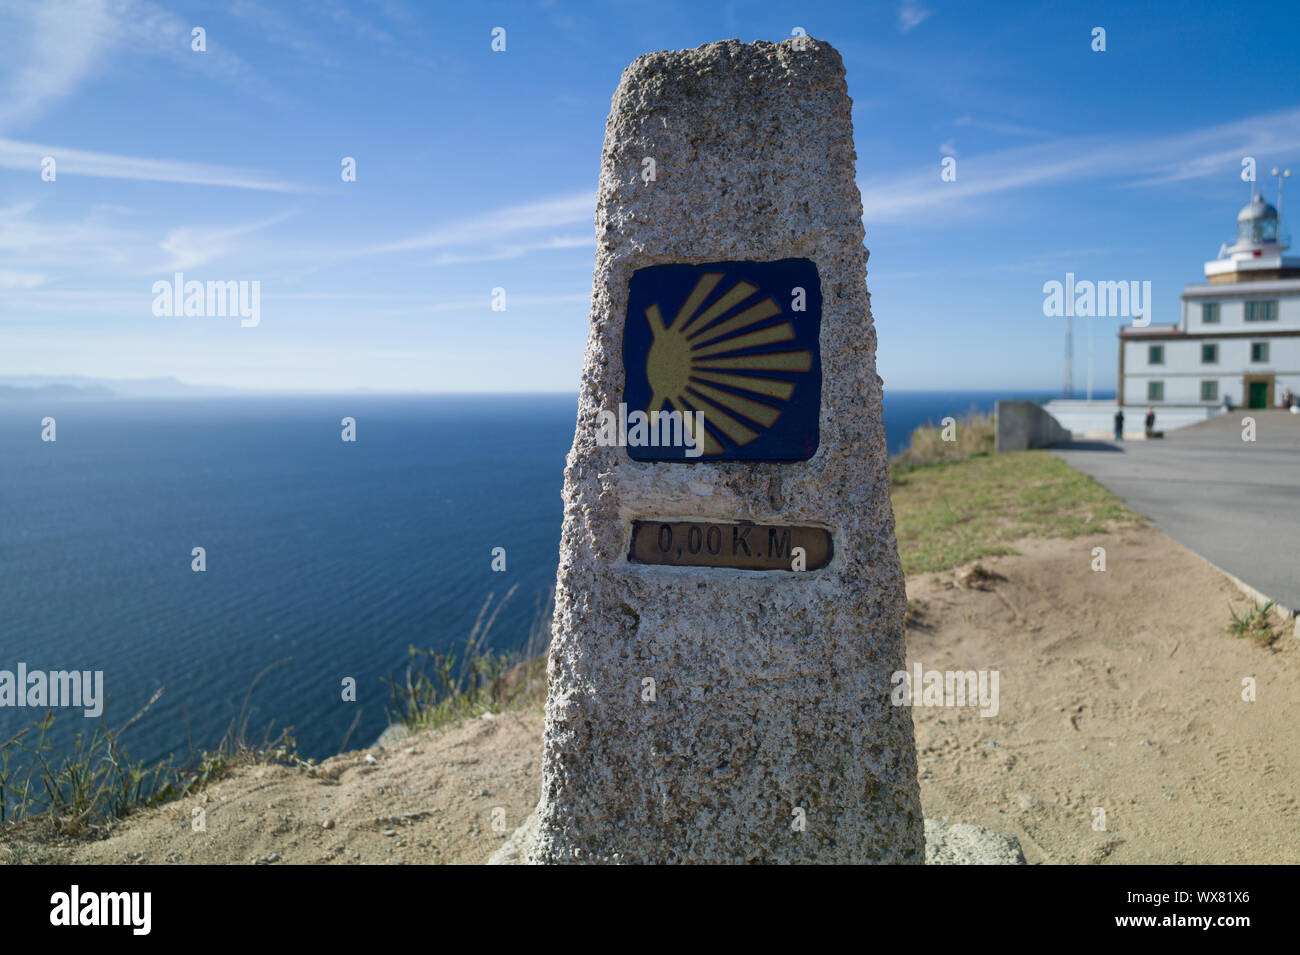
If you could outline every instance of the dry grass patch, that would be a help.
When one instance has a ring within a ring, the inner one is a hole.
[[[1045,451],[1029,451],[980,456],[892,473],[892,495],[899,549],[905,574],[939,571],[986,556],[1017,553],[1009,542],[1027,536],[1069,538],[1143,524],[1145,519],[1126,508],[1120,499],[1087,475],[1080,473]]]

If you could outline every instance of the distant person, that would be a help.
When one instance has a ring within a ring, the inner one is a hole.
[[[1118,441],[1122,440],[1122,436],[1124,419],[1122,407],[1117,409],[1114,419],[1114,439]]]
[[[1145,418],[1145,433],[1146,437],[1150,437],[1154,431],[1155,415],[1153,408],[1149,406]]]
[[[1293,402],[1293,395],[1289,388],[1285,388],[1283,391],[1282,400],[1282,404],[1284,408],[1290,409]]]

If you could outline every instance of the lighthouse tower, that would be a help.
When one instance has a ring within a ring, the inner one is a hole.
[[[1289,248],[1288,237],[1280,234],[1279,212],[1257,193],[1237,216],[1237,237],[1233,245],[1221,247],[1219,258],[1205,263],[1204,270],[1207,281],[1213,285],[1300,278],[1300,257],[1284,255]]]
[[[1157,430],[1172,431],[1230,409],[1300,409],[1300,256],[1288,254],[1290,246],[1278,209],[1256,193],[1237,215],[1235,240],[1222,245],[1216,258],[1203,263],[1205,282],[1184,286],[1179,322],[1163,325],[1123,326],[1119,329],[1118,401],[1104,405],[1075,401],[1051,401],[1044,407],[1067,429],[1077,434],[1104,436],[1118,403],[1129,422],[1144,420],[1147,409],[1155,410]]]
[[[1120,329],[1120,395],[1124,405],[1152,407],[1165,427],[1176,427],[1199,414],[1205,416],[1227,408],[1272,409],[1284,407],[1300,392],[1300,257],[1288,255],[1288,237],[1281,232],[1278,210],[1258,194],[1237,215],[1237,235],[1232,245],[1223,244],[1218,257],[1204,264],[1205,283],[1185,286],[1182,296],[1181,320],[1174,326]]]

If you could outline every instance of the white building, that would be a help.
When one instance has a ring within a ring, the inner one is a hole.
[[[1124,409],[1154,407],[1159,428],[1166,429],[1185,419],[1207,417],[1230,401],[1232,407],[1266,408],[1282,405],[1284,391],[1300,395],[1300,257],[1284,255],[1289,248],[1287,237],[1279,234],[1278,212],[1258,195],[1239,214],[1236,242],[1222,249],[1218,258],[1204,264],[1206,283],[1185,286],[1180,321],[1175,325],[1120,328],[1118,393]]]

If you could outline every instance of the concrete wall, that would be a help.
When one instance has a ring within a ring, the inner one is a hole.
[[[1113,433],[1113,420],[1117,405],[1113,400],[1088,402],[1083,400],[1067,400],[1057,399],[1044,404],[1043,409],[1075,437],[1110,437]],[[1171,407],[1166,404],[1153,403],[1156,414],[1156,429],[1167,432],[1201,422],[1222,412],[1222,406],[1190,407]],[[1148,403],[1124,405],[1124,429],[1127,434],[1140,434],[1144,428],[1144,419]]]
[[[1038,404],[1028,401],[997,401],[995,415],[996,438],[995,442],[996,452],[1012,451],[1046,447],[1056,443],[1069,441],[1072,435]]]

